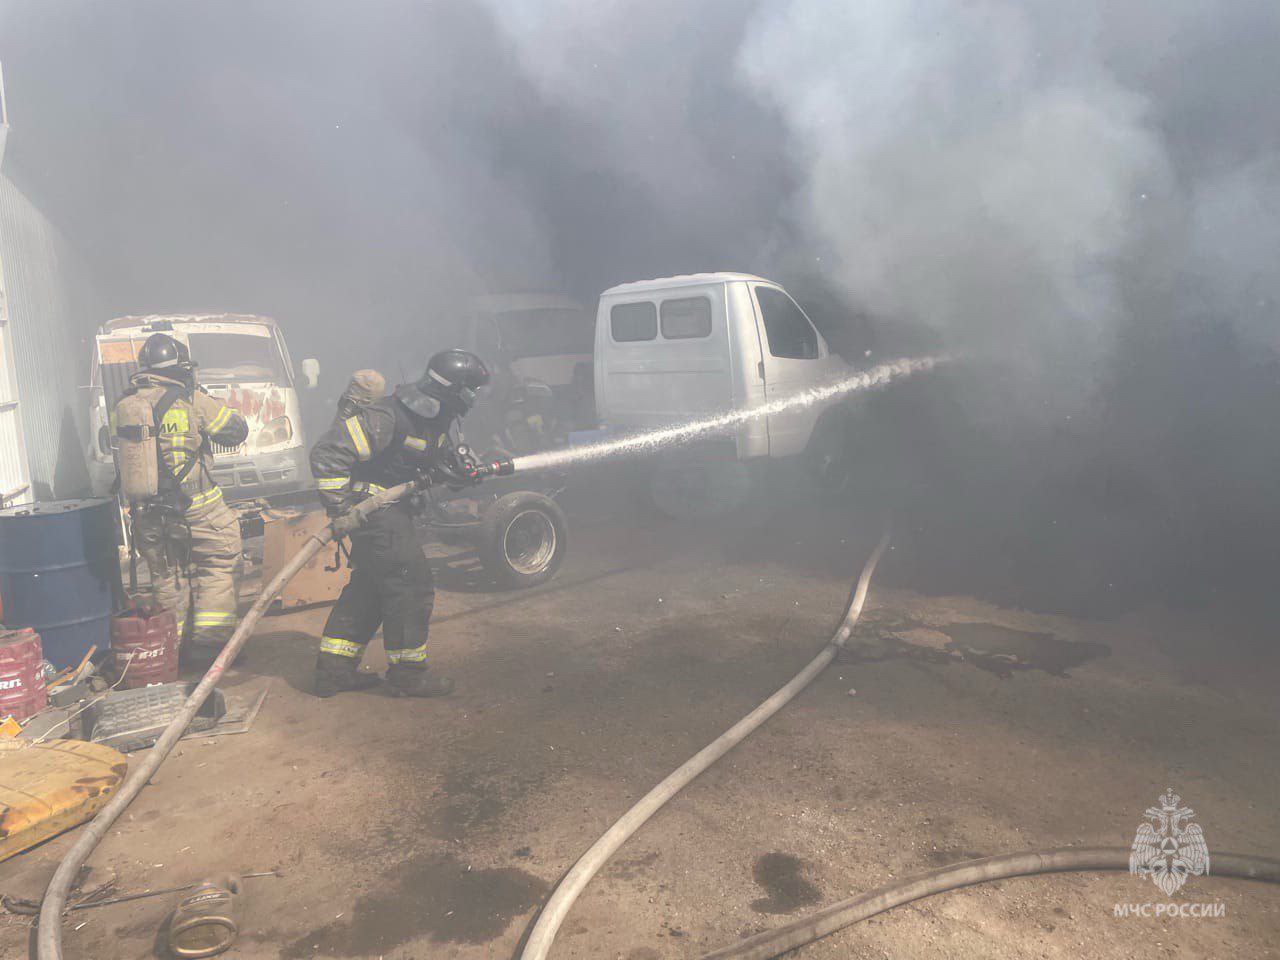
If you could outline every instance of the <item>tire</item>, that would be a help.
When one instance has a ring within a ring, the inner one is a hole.
[[[849,438],[850,416],[846,411],[837,409],[826,413],[817,423],[802,457],[806,472],[820,494],[840,494],[848,488],[853,464],[852,449]]]
[[[528,491],[519,491],[505,495],[489,506],[483,517],[478,547],[479,558],[486,572],[503,586],[513,589],[524,589],[544,583],[554,575],[563,561],[567,545],[567,523],[563,511],[553,500],[541,494]]]

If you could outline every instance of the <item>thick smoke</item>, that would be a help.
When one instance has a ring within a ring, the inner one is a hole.
[[[880,315],[935,327],[957,342],[1040,363],[1040,375],[1088,370],[1105,354],[1120,315],[1115,269],[1136,233],[1144,201],[1165,189],[1166,169],[1158,138],[1147,123],[1145,97],[1118,84],[1104,65],[1073,10],[1052,23],[1038,22],[1035,10],[1020,4],[957,4],[941,0],[856,4],[805,0],[779,6],[755,24],[740,53],[739,67],[753,90],[782,114],[790,134],[788,151],[804,175],[795,203],[808,247],[819,252],[831,277],[853,301]],[[1065,350],[1075,361],[1067,366],[1059,362]]]
[[[589,122],[605,141],[600,156],[649,191],[668,223],[747,206],[772,217],[757,222],[746,261],[786,280],[820,277],[842,298],[844,318],[873,315],[886,343],[918,342],[921,330],[973,357],[970,373],[909,397],[885,398],[868,460],[890,462],[865,494],[896,502],[921,537],[916,553],[949,589],[960,583],[1045,605],[1109,603],[1111,597],[1202,595],[1243,586],[1278,531],[1271,489],[1280,465],[1268,411],[1276,409],[1277,247],[1280,159],[1271,99],[1280,14],[1270,5],[979,3],[795,1],[783,4],[662,5],[523,6],[501,20],[542,93]],[[746,195],[734,175],[742,122],[786,160],[785,176]],[[721,116],[704,106],[698,66],[729,67],[712,75]],[[744,91],[757,109],[739,107]]]
[[[1065,594],[1213,591],[1262,568],[1280,534],[1277,336],[1280,132],[1273,104],[1280,9],[1269,3],[1099,3],[791,0],[368,2],[193,3],[153,0],[41,3],[8,0],[0,6],[0,39],[12,126],[5,169],[95,265],[104,302],[85,330],[112,313],[211,308],[271,312],[283,322],[296,355],[317,354],[338,383],[352,366],[378,364],[394,378],[451,338],[467,295],[521,289],[565,290],[589,303],[609,284],[664,274],[732,268],[771,276],[795,291],[837,345],[871,325],[884,353],[957,348],[974,358],[970,366],[878,396],[875,422],[859,438],[861,460],[882,472],[851,504],[855,515],[881,495],[895,500],[946,590],[1039,584],[1028,602],[1059,604]]]

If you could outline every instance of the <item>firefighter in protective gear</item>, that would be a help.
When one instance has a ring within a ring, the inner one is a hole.
[[[419,382],[399,385],[391,396],[363,405],[336,423],[311,451],[311,468],[329,516],[339,516],[362,499],[385,488],[416,479],[435,479],[460,485],[475,481],[476,473],[459,441],[457,423],[476,400],[476,391],[489,381],[489,373],[478,356],[454,349],[434,356]],[[376,684],[378,677],[357,670],[367,644],[381,625],[388,663],[387,682],[393,694],[413,696],[441,696],[453,691],[452,680],[427,672],[428,625],[434,602],[433,576],[407,500],[397,501],[373,513],[366,524],[351,533],[351,575],[325,625],[317,662],[316,694],[323,697]]]
[[[137,354],[139,367],[126,396],[139,396],[152,404],[156,431],[159,482],[157,496],[130,504],[133,541],[148,566],[152,604],[174,612],[189,659],[211,661],[230,637],[237,623],[237,596],[234,568],[241,552],[239,522],[210,473],[210,441],[233,447],[245,442],[249,428],[243,416],[196,386],[194,369],[186,345],[164,333],[154,333]]]

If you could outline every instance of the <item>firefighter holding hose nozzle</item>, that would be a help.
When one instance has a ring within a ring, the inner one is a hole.
[[[458,423],[475,402],[477,390],[489,382],[489,372],[478,356],[461,350],[449,350],[434,355],[417,383],[400,384],[390,396],[349,406],[311,451],[311,465],[324,506],[331,517],[340,516],[363,499],[382,490],[408,481],[441,482],[459,486],[477,482],[488,473],[474,462],[459,439]],[[364,649],[380,625],[388,663],[387,684],[395,695],[424,697],[448,695],[454,686],[450,679],[427,672],[428,625],[434,602],[432,572],[414,522],[412,505],[403,499],[373,512],[365,525],[352,531],[351,575],[325,625],[318,655],[315,692],[320,698],[377,685],[379,677],[357,671]]]

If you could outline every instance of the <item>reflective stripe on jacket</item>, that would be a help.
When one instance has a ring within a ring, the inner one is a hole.
[[[435,461],[440,443],[446,441],[450,418],[444,416],[431,420],[414,417],[395,397],[387,397],[363,406],[350,416],[337,420],[311,450],[310,461],[322,502],[328,507],[340,506],[351,496],[373,493],[429,473]]]

